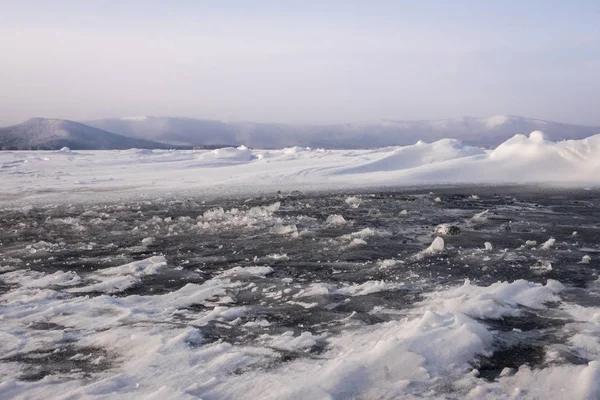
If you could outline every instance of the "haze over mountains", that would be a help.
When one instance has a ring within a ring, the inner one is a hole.
[[[148,148],[164,149],[173,147],[168,145],[148,140],[127,137],[106,131],[73,121],[54,119],[34,118],[17,125],[0,128],[0,149],[9,150],[55,150],[65,147],[81,150],[108,150],[115,149]]]
[[[518,133],[527,134],[536,130],[543,130],[549,140],[580,139],[600,133],[600,127],[593,127],[538,120],[517,116],[497,116],[489,118],[466,117],[440,120],[409,121],[383,120],[375,123],[324,125],[302,125],[244,122],[232,122],[172,117],[132,117],[95,120],[82,123],[64,120],[35,118],[14,126],[0,129],[0,149],[57,149],[65,146],[76,149],[172,148],[213,147],[245,145],[249,147],[270,149],[297,146],[319,148],[358,149],[413,144],[418,141],[432,142],[445,138],[457,139],[469,145],[484,147],[495,147]]]

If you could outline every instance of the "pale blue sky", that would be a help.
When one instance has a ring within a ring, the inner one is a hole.
[[[305,123],[366,122],[381,119],[431,119],[472,115],[516,114],[544,119],[600,126],[600,1],[178,1],[60,1],[0,0],[0,125],[15,123],[34,116],[56,117],[80,120],[129,115],[183,116],[228,120]]]

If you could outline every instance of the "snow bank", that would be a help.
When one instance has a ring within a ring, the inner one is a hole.
[[[53,197],[72,200],[84,198],[97,200],[96,190],[101,191],[103,197],[146,195],[148,191],[199,194],[209,188],[212,196],[233,193],[286,190],[296,190],[302,184],[302,190],[428,183],[491,182],[550,182],[600,184],[600,134],[585,139],[556,142],[547,141],[542,132],[536,131],[529,136],[516,135],[492,151],[464,145],[459,141],[446,139],[431,143],[420,142],[410,146],[385,148],[374,150],[333,150],[324,152],[301,148],[291,148],[280,150],[252,150],[245,147],[195,151],[178,151],[156,150],[148,152],[133,151],[55,152],[26,151],[22,152],[0,152],[0,164],[7,167],[3,176],[4,202],[13,197],[30,196],[40,201]],[[358,207],[360,199],[350,198],[347,203],[352,207]]]

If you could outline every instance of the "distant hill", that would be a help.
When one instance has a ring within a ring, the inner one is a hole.
[[[67,120],[55,119],[34,118],[17,125],[0,128],[0,149],[9,150],[54,150],[66,147],[76,150],[104,150],[137,148],[154,149],[167,149],[173,146],[148,140],[129,137],[109,132],[77,122]]]
[[[165,143],[194,146],[243,145],[256,148],[278,148],[294,146],[320,147],[329,148],[370,148],[413,144],[419,140],[431,142],[446,138],[460,140],[469,145],[488,147],[495,147],[518,133],[527,134],[535,130],[543,130],[549,140],[579,139],[600,133],[600,127],[593,127],[538,120],[517,116],[497,116],[489,118],[464,117],[453,119],[414,121],[385,120],[372,123],[358,124],[314,125],[299,125],[244,122],[228,122],[187,118],[161,117],[137,117],[105,119],[85,122],[91,126],[108,131],[135,138],[141,138]]]
[[[185,148],[215,148],[229,146],[245,145],[250,147],[271,149],[295,146],[348,149],[369,148],[414,144],[418,141],[433,142],[443,139],[457,139],[470,146],[495,147],[517,134],[527,134],[536,130],[542,130],[547,138],[554,141],[570,139],[580,139],[600,133],[600,127],[593,127],[538,120],[516,116],[497,116],[489,118],[464,117],[455,119],[412,121],[386,120],[363,124],[314,125],[299,125],[244,122],[228,122],[187,118],[161,117],[141,117],[104,119],[83,123],[66,120],[35,118],[20,124],[0,129],[0,149],[59,149],[63,147],[80,150],[145,148],[152,149]]]

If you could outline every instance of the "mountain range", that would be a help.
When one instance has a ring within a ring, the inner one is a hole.
[[[137,117],[115,118],[78,122],[63,120],[35,118],[20,124],[0,129],[0,149],[55,149],[65,146],[74,149],[177,148],[209,148],[244,145],[249,147],[270,149],[296,146],[320,148],[358,149],[413,144],[418,141],[432,142],[445,138],[457,139],[469,145],[484,147],[495,147],[518,133],[527,134],[536,130],[542,130],[550,140],[580,139],[600,133],[600,127],[567,124],[509,115],[502,115],[489,118],[466,117],[451,119],[411,121],[386,120],[361,124],[312,125],[242,122],[232,122],[172,117]]]
[[[66,147],[79,150],[105,150],[139,148],[168,149],[174,146],[149,140],[127,137],[99,129],[78,122],[56,119],[33,118],[17,125],[0,128],[0,149],[7,150],[54,150]]]

